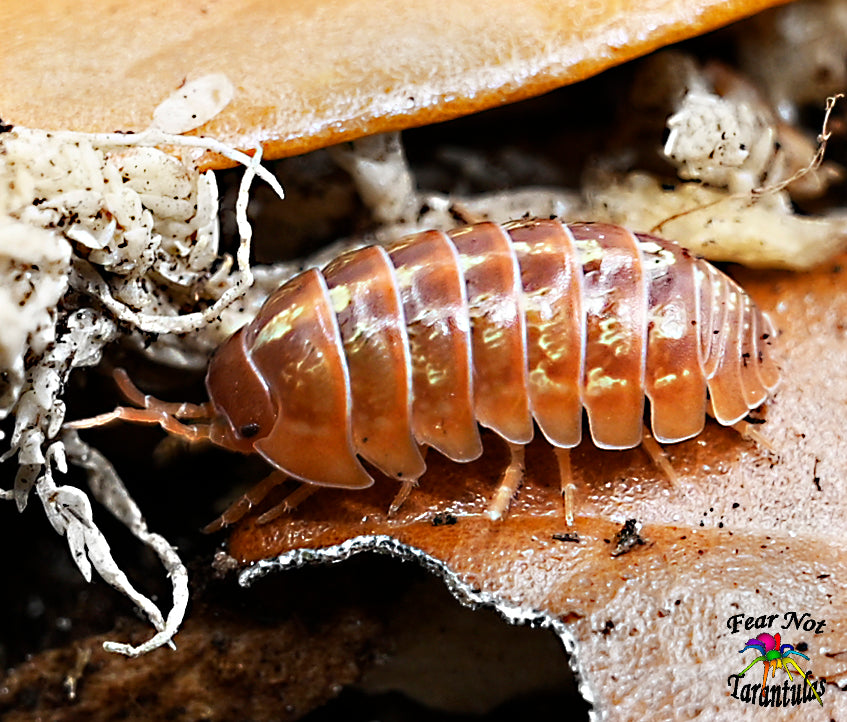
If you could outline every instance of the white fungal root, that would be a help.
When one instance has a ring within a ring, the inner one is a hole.
[[[146,528],[143,517],[108,460],[82,442],[74,431],[62,430],[65,412],[62,396],[71,369],[98,363],[103,347],[121,334],[191,334],[182,356],[185,363],[204,364],[206,354],[250,317],[232,304],[254,283],[249,261],[252,232],[246,212],[250,184],[257,174],[283,196],[277,180],[260,165],[261,148],[252,157],[210,139],[177,135],[165,130],[185,132],[220,111],[232,95],[227,79],[216,76],[185,85],[157,111],[153,128],[137,134],[91,134],[4,127],[0,131],[0,369],[4,370],[0,392],[0,419],[12,413],[16,422],[3,461],[16,457],[19,467],[13,488],[0,493],[22,510],[34,488],[54,529],[65,536],[74,560],[87,581],[94,569],[108,583],[131,599],[145,614],[158,632],[139,647],[107,642],[106,649],[133,656],[170,643],[183,618],[188,600],[187,572],[172,544]],[[108,542],[96,526],[91,503],[83,490],[54,483],[54,471],[65,474],[68,461],[86,470],[91,494],[161,559],[173,588],[172,608],[165,618],[156,605],[136,590],[112,558]],[[246,167],[235,207],[240,243],[234,260],[218,252],[218,204],[215,177],[163,151],[160,147],[216,152]],[[198,308],[194,313],[182,313],[184,307]]]

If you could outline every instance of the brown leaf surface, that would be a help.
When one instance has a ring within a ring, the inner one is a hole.
[[[185,622],[176,651],[164,647],[135,660],[104,651],[102,643],[114,635],[92,635],[61,648],[43,652],[21,664],[0,679],[0,718],[7,722],[47,719],[57,722],[112,720],[293,720],[336,695],[342,685],[355,682],[379,651],[384,632],[382,621],[352,603],[347,609],[334,609],[317,620],[287,608],[287,615],[269,614],[267,608],[254,604],[254,615],[237,613],[204,604]],[[148,634],[142,622],[125,621],[118,632],[140,641]]]
[[[771,631],[781,631],[784,642],[807,645],[805,668],[828,681],[823,701],[827,718],[847,718],[847,699],[835,685],[847,670],[847,549],[845,545],[845,499],[842,488],[847,449],[844,426],[847,397],[847,274],[839,264],[806,275],[735,273],[737,278],[774,320],[781,333],[778,346],[784,381],[766,409],[767,424],[760,427],[779,452],[772,455],[710,421],[701,437],[667,449],[681,480],[677,489],[657,473],[641,450],[601,453],[585,442],[574,454],[574,474],[578,483],[576,531],[578,542],[555,538],[568,530],[560,513],[555,459],[548,445],[538,441],[529,447],[526,482],[506,519],[494,524],[482,516],[508,458],[497,438],[488,436],[483,460],[459,466],[430,453],[428,474],[395,519],[384,515],[396,486],[384,479],[364,493],[321,491],[288,516],[258,527],[250,516],[231,534],[230,554],[247,563],[303,549],[321,549],[362,537],[360,547],[374,547],[372,535],[387,535],[405,549],[419,550],[448,576],[453,574],[466,595],[541,612],[564,624],[563,638],[574,643],[577,668],[598,712],[610,719],[738,719],[773,713],[731,698],[727,680],[753,659],[737,652],[763,628],[732,633],[726,622],[733,615],[780,615]],[[613,558],[614,536],[628,518],[641,522],[643,543]],[[794,611],[826,622],[821,634],[780,628],[785,613]],[[743,681],[761,684],[762,667],[757,665]],[[783,684],[781,671],[773,682]]]

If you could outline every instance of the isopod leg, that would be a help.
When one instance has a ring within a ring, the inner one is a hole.
[[[409,497],[412,491],[417,485],[417,480],[407,480],[402,483],[400,488],[391,503],[388,510],[388,517],[394,516]]]
[[[413,490],[418,485],[418,479],[410,479],[402,482],[401,486],[389,507],[387,514],[389,518],[395,515],[408,498]],[[423,444],[420,448],[421,457],[425,460],[430,447]]]
[[[642,440],[642,446],[655,465],[666,475],[673,487],[677,488],[679,484],[677,475],[673,467],[668,460],[667,456],[662,447],[656,441],[647,427],[645,425]]]
[[[282,515],[291,512],[304,501],[314,494],[320,486],[308,483],[303,483],[294,491],[284,498],[281,502],[259,516],[257,520],[257,524],[262,525],[270,522]]]
[[[572,526],[574,522],[574,494],[576,487],[573,481],[570,460],[570,450],[567,448],[554,447],[555,454],[558,462],[560,477],[562,501],[565,519],[568,526]]]
[[[773,453],[777,453],[776,449],[770,440],[765,436],[759,432],[755,425],[743,420],[732,425],[732,428],[739,432],[744,439],[752,441]]]
[[[508,443],[511,456],[509,465],[504,474],[503,479],[486,513],[492,521],[497,521],[504,515],[524,478],[525,468],[525,447],[520,444]]]
[[[238,521],[246,515],[252,507],[261,502],[271,490],[288,479],[288,476],[278,471],[274,471],[254,486],[245,494],[230,505],[220,517],[202,529],[204,533],[214,533],[225,527]]]

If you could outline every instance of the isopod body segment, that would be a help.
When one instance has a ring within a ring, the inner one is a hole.
[[[769,320],[734,281],[673,243],[607,224],[565,224],[557,220],[529,220],[504,224],[480,223],[446,232],[426,231],[384,247],[372,246],[345,253],[321,271],[309,270],[288,281],[270,296],[254,320],[231,337],[211,359],[206,383],[214,412],[209,437],[236,451],[260,453],[274,467],[297,479],[326,487],[363,488],[373,483],[359,456],[389,476],[410,483],[426,470],[420,448],[426,445],[461,463],[481,455],[480,424],[517,446],[530,442],[535,424],[555,447],[570,448],[581,442],[584,409],[593,442],[602,449],[630,449],[642,441],[645,399],[649,399],[652,434],[664,444],[691,438],[701,432],[708,408],[721,424],[732,425],[766,400],[780,376],[769,350],[775,334]]]

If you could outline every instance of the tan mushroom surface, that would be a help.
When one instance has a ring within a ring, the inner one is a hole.
[[[373,133],[423,125],[537,95],[584,78],[665,45],[712,30],[781,2],[773,0],[649,0],[493,2],[477,0],[447,6],[437,0],[394,1],[324,0],[318,3],[264,0],[236,3],[209,0],[175,3],[159,0],[137,4],[37,0],[29,3],[5,3],[0,10],[0,24],[4,29],[0,115],[5,122],[32,127],[96,132],[139,131],[148,127],[156,105],[187,81],[211,73],[225,73],[236,87],[234,101],[201,131],[241,148],[263,143],[267,157],[287,156]]]

